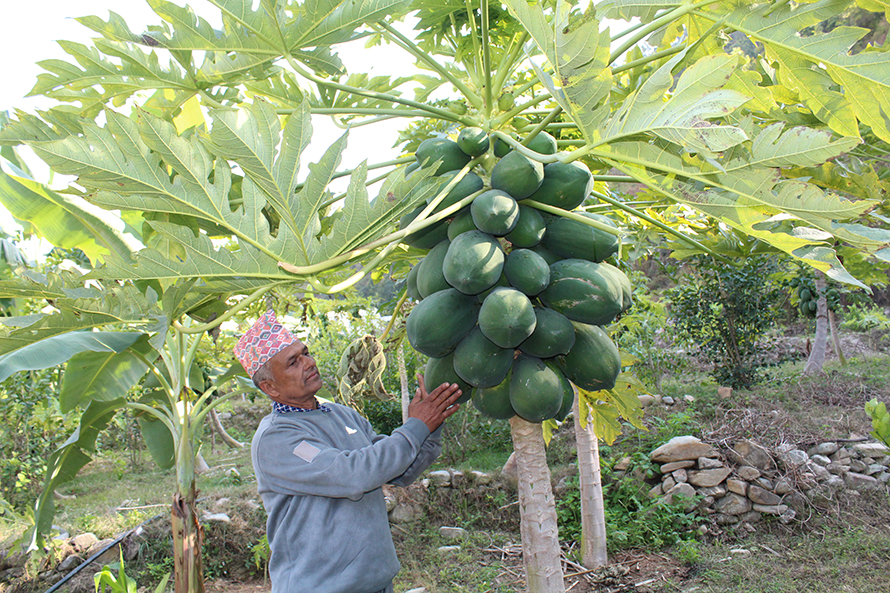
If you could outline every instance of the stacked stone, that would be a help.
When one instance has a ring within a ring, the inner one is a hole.
[[[791,445],[782,445],[774,453],[751,441],[739,441],[723,455],[713,447],[692,436],[682,436],[673,439],[650,453],[650,460],[661,465],[661,481],[651,489],[650,496],[672,503],[680,497],[690,499],[699,496],[698,511],[713,516],[717,525],[750,524],[767,515],[777,516],[782,523],[790,523],[810,500],[816,504],[829,500],[840,489],[864,490],[890,487],[890,451],[880,443],[860,443],[845,448],[834,442],[821,443],[805,451]],[[686,511],[693,511],[696,505],[692,502]]]

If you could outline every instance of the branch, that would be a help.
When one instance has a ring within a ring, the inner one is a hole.
[[[492,105],[493,94],[491,72],[489,29],[488,0],[480,0],[481,24],[482,47],[483,53],[483,68],[485,79],[484,84],[485,94],[489,105]]]
[[[562,159],[557,155],[545,155],[528,148],[505,133],[498,131],[494,131],[492,134],[503,141],[522,154],[532,160],[543,163],[551,163],[560,161]]]
[[[521,205],[526,205],[548,213],[564,217],[573,220],[615,236],[621,237],[622,233],[619,229],[584,216],[580,214],[553,206],[528,199],[517,202]]]
[[[679,17],[696,10],[701,7],[714,3],[719,0],[702,0],[696,3],[678,7],[657,18],[647,25],[638,31],[611,53],[608,63],[611,64],[626,51],[638,42],[646,37],[651,33],[672,22]]]

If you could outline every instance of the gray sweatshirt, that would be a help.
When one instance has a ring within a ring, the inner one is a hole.
[[[368,421],[349,407],[326,403],[332,412],[317,410],[284,414],[272,413],[261,421],[252,442],[252,458],[259,492],[268,515],[267,534],[271,551],[270,572],[273,593],[372,593],[387,587],[400,568],[392,540],[382,489],[383,484],[408,485],[432,463],[441,450],[441,426],[432,435],[423,421],[411,418],[390,436],[376,435]]]

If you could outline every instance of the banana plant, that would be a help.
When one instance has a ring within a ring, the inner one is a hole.
[[[97,240],[97,268],[67,284],[49,276],[40,289],[24,277],[5,286],[3,296],[20,291],[55,302],[58,311],[8,331],[9,353],[66,331],[145,324],[150,308],[135,306],[150,294],[170,304],[188,280],[193,294],[222,303],[227,315],[243,301],[284,289],[336,294],[377,268],[423,255],[401,244],[405,236],[447,218],[466,203],[438,212],[429,207],[404,228],[397,228],[401,216],[450,189],[423,169],[408,177],[404,170],[421,135],[454,135],[460,126],[477,126],[495,140],[543,163],[582,161],[593,171],[596,184],[587,208],[609,208],[665,234],[686,251],[719,254],[687,228],[663,223],[652,209],[636,208],[637,199],[681,207],[813,266],[835,281],[864,285],[836,256],[841,248],[872,264],[890,261],[885,177],[873,165],[890,140],[890,72],[885,46],[858,47],[867,30],[851,27],[822,30],[819,23],[852,7],[886,10],[873,0],[819,0],[815,2],[716,0],[600,0],[582,6],[556,0],[440,0],[371,0],[359,3],[336,0],[211,0],[223,25],[219,30],[191,9],[165,0],[147,0],[160,22],[134,32],[119,15],[78,19],[100,36],[90,45],[61,42],[70,60],[47,60],[32,92],[59,102],[39,115],[18,112],[0,130],[1,145],[26,144],[56,172],[76,177],[76,184],[55,196],[13,177],[2,189],[0,200],[47,235],[46,218],[63,211],[118,212],[131,227],[140,229],[144,249],[125,250],[110,235]],[[405,122],[405,156],[341,171],[340,162],[350,129],[397,118]],[[423,73],[393,78],[349,71],[336,52],[340,44],[363,42],[410,54]],[[312,137],[312,115],[330,116],[346,131],[306,173],[300,172],[300,157]],[[116,317],[75,304],[88,282],[98,284],[142,313]],[[561,591],[558,549],[548,535],[548,560],[527,565],[529,591]],[[517,447],[537,459],[543,429],[516,425]],[[593,424],[607,430],[619,406],[590,395],[586,410],[610,409]],[[559,153],[544,156],[528,147],[544,131],[558,138]],[[731,35],[763,49],[756,55],[725,51]],[[167,331],[192,335],[180,316],[168,315]],[[556,216],[578,216],[538,203],[526,204]],[[349,176],[345,191],[331,190],[332,181]],[[74,227],[84,218],[77,213],[59,218]],[[416,18],[415,32],[406,34],[405,16]],[[382,180],[382,188],[373,199],[366,188]]]

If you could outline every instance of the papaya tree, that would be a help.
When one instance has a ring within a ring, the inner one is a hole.
[[[534,170],[584,164],[593,187],[578,205],[562,207],[524,196],[517,201],[548,221],[569,220],[618,237],[623,229],[584,213],[609,207],[646,222],[687,248],[722,257],[688,230],[668,226],[632,203],[636,196],[689,209],[814,267],[838,282],[863,285],[837,258],[836,243],[866,259],[890,260],[890,230],[883,212],[886,186],[866,158],[850,169],[837,162],[871,133],[881,146],[889,141],[890,75],[884,46],[856,47],[866,30],[848,26],[825,32],[813,26],[854,5],[883,9],[871,0],[821,0],[815,3],[652,0],[608,0],[581,6],[555,1],[428,1],[212,0],[223,26],[219,30],[192,10],[165,0],[148,0],[160,22],[134,32],[118,14],[78,19],[99,35],[89,46],[63,41],[70,60],[47,60],[31,94],[48,96],[59,104],[36,115],[18,111],[0,132],[4,146],[26,145],[54,171],[76,178],[65,192],[52,192],[13,170],[6,177],[0,201],[40,233],[87,233],[97,264],[87,275],[22,276],[4,284],[1,295],[51,300],[53,312],[7,322],[0,353],[8,357],[58,336],[97,331],[137,335],[131,345],[116,347],[148,367],[169,396],[167,417],[153,403],[135,402],[176,428],[198,395],[184,388],[189,348],[186,337],[213,329],[244,305],[278,291],[342,292],[382,265],[405,274],[405,264],[433,253],[410,242],[454,223],[461,211],[494,186],[495,167],[508,158]],[[349,129],[304,173],[299,161],[312,136],[312,115],[329,115],[346,129],[401,117],[414,134],[456,139],[464,129],[479,130],[489,145],[444,176],[437,173],[446,156],[408,142],[402,158],[339,169]],[[524,542],[539,534],[537,547],[525,549],[529,591],[563,591],[548,472],[541,466],[543,431],[540,421],[511,420],[517,452],[521,449],[528,495],[522,498]],[[390,78],[349,71],[337,54],[339,45],[364,40],[411,54],[424,74]],[[606,391],[588,388],[581,395],[599,435],[622,408]],[[177,550],[177,591],[200,590],[200,548]],[[135,247],[90,220],[118,216],[142,241]],[[445,206],[452,190],[472,173],[483,185]],[[78,440],[100,428],[102,413],[85,411]],[[763,51],[753,56],[729,50],[728,39],[742,39]],[[174,458],[188,468],[194,440]],[[405,33],[405,16],[418,19],[414,33]],[[330,187],[340,177],[350,177],[345,191]],[[206,320],[196,327],[187,323],[189,313]],[[373,199],[366,188],[383,181]],[[553,151],[535,139],[553,139]],[[153,349],[137,355],[144,342]]]

